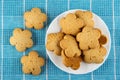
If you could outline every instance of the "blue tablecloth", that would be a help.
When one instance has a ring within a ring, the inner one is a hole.
[[[0,80],[120,80],[120,19],[120,0],[0,0]],[[66,73],[57,68],[50,60],[46,54],[45,45],[45,37],[46,31],[49,26],[49,25],[54,18],[61,13],[70,9],[80,9],[91,10],[103,19],[107,25],[110,31],[112,43],[112,45],[108,59],[105,62],[99,69],[91,73],[83,75],[74,75]],[[12,34],[13,29],[17,27],[24,28],[25,28],[24,24],[23,13],[28,10],[29,10],[34,7],[37,7],[41,8],[43,12],[45,12],[48,16],[48,20],[46,25],[45,23],[45,27],[41,30],[39,30],[29,29],[32,31],[33,35],[34,46],[23,53],[19,53],[15,48],[10,45],[9,40],[9,39]],[[29,50],[30,52],[32,50],[37,50],[41,56],[43,56],[46,60],[46,64],[43,68],[42,66],[42,71],[41,75],[37,76],[28,75],[24,75],[21,70],[22,66],[20,62],[20,58],[25,54],[28,54]]]

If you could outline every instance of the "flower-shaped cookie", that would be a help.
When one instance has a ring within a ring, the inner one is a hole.
[[[71,57],[80,56],[81,55],[81,51],[78,47],[78,46],[77,42],[73,36],[69,35],[65,35],[64,37],[60,42],[60,46],[63,50],[65,54],[67,57]]]
[[[47,17],[44,13],[43,14],[39,8],[34,8],[30,11],[28,11],[24,13],[24,15],[25,23],[26,27],[30,28],[34,28],[33,27],[38,30],[39,29],[43,28],[44,24],[44,23],[47,19]]]
[[[23,66],[22,69],[22,70],[25,74],[29,74],[32,73],[34,75],[39,75],[41,72],[41,68],[44,64],[45,62],[43,58],[41,57],[39,57],[38,53],[35,51],[31,51],[28,56],[24,56],[21,58],[21,62]]]
[[[80,63],[82,60],[80,56],[76,57],[71,57],[73,58],[67,57],[64,53],[64,51],[61,52],[62,56],[62,60],[63,64],[67,67],[70,67],[75,70],[79,68],[80,67]]]
[[[94,27],[94,24],[92,12],[88,11],[81,11],[79,10],[75,12],[76,16],[79,18],[83,19],[84,23],[84,26],[90,27]]]
[[[62,29],[62,33],[63,32],[66,34],[76,35],[80,30],[83,26],[84,24],[83,25],[83,20],[79,18],[77,18],[75,14],[71,13],[70,13],[68,14],[67,15],[67,16],[60,19],[60,25]]]
[[[79,45],[80,49],[85,50],[89,49],[90,48],[95,48],[100,47],[99,40],[98,39],[100,38],[101,34],[100,30],[96,29],[97,28],[84,27],[82,31],[83,32],[78,33],[76,37],[76,38],[79,43]]]
[[[55,54],[60,55],[61,55],[61,49],[59,44],[61,39],[63,38],[64,34],[60,32],[56,33],[52,33],[48,34],[47,39],[47,41],[46,48],[51,51],[54,51]]]
[[[13,35],[10,39],[10,44],[16,47],[16,49],[20,52],[22,52],[26,50],[26,48],[31,48],[33,45],[33,40],[31,39],[32,35],[32,33],[28,30],[23,30],[19,28],[17,28],[13,31]]]
[[[101,63],[104,59],[104,55],[105,57],[107,50],[106,52],[106,48],[102,47],[99,48],[91,49],[84,51],[83,52],[84,57],[84,61],[88,63]]]

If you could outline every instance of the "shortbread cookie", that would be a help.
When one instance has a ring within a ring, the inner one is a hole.
[[[102,45],[106,44],[107,42],[107,37],[105,35],[101,35],[99,39],[99,43]]]
[[[13,35],[10,39],[10,44],[16,47],[16,49],[20,52],[22,52],[26,50],[26,48],[31,48],[33,45],[33,40],[31,39],[32,35],[32,33],[28,30],[23,30],[19,28],[17,28],[13,31]]]
[[[104,58],[104,55],[105,57],[107,50],[106,52],[106,48],[102,47],[99,48],[91,49],[84,51],[83,52],[84,57],[84,61],[88,63],[99,63],[103,62]]]
[[[90,48],[96,48],[100,47],[99,40],[98,39],[100,38],[101,34],[100,30],[96,29],[97,28],[84,27],[82,31],[83,32],[78,33],[76,38],[79,43],[79,45],[80,49],[85,50],[89,49]]]
[[[60,45],[63,50],[64,51],[66,56],[68,57],[72,57],[79,56],[81,55],[81,51],[78,47],[77,41],[76,40],[73,36],[69,35],[65,35],[63,39],[60,41]]]
[[[62,54],[61,58],[62,56],[62,60],[63,64],[67,67],[71,67],[73,70],[77,70],[80,66],[80,63],[82,60],[80,56],[76,57],[72,57],[72,58],[67,57],[64,53],[64,52],[63,50],[61,54]]]
[[[47,42],[46,47],[47,49],[54,52],[55,54],[60,55],[61,55],[61,49],[59,43],[60,45],[59,41],[60,43],[60,39],[61,41],[64,35],[63,33],[59,32],[57,33],[52,33],[48,34],[47,38]]]
[[[84,26],[89,27],[94,27],[93,15],[92,12],[88,11],[81,11],[79,10],[75,12],[76,16],[79,18],[83,19],[84,23]]]
[[[43,58],[41,57],[39,57],[38,53],[35,51],[31,51],[28,56],[24,56],[21,58],[21,62],[23,66],[22,65],[22,70],[25,74],[29,74],[32,73],[34,75],[39,75],[41,72],[41,68],[44,64],[45,62]]]
[[[72,13],[67,14],[65,17],[64,16],[61,20],[60,18],[60,27],[62,28],[62,32],[64,32],[66,34],[76,35],[80,30],[83,26],[84,24],[83,25],[83,20],[76,17],[76,15]]]
[[[27,28],[33,28],[33,27],[37,30],[43,28],[44,24],[44,23],[47,19],[47,18],[46,14],[42,13],[40,9],[38,8],[32,8],[32,10],[30,11],[25,12],[24,14],[25,24]]]

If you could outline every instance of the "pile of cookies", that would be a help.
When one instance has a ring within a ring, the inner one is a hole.
[[[32,34],[29,30],[17,28],[15,28],[13,32],[13,36],[10,37],[10,44],[13,46],[15,46],[16,50],[20,52],[24,52],[27,48],[31,48],[32,47],[34,43],[32,39]],[[26,74],[30,74],[32,73],[34,75],[39,75],[41,71],[41,67],[43,66],[45,62],[43,58],[41,57],[39,57],[38,52],[37,52],[33,50],[34,51],[29,52],[28,56],[24,56],[21,58],[21,62],[23,66],[22,69],[22,71]],[[40,9],[38,8],[34,8],[30,11],[28,11],[24,13],[25,25],[28,28],[35,28],[33,29],[39,30],[43,28],[45,26],[43,25],[44,23],[47,19],[47,18],[46,14],[42,13]]]
[[[59,24],[61,28],[61,32],[56,33],[52,33],[48,34],[47,39],[46,47],[49,51],[53,51],[56,55],[61,56],[63,64],[67,67],[70,67],[75,70],[79,69],[80,65],[80,62],[83,61],[87,63],[102,63],[107,52],[106,48],[103,45],[107,43],[107,37],[103,35],[101,31],[99,29],[95,28],[94,27],[93,15],[92,12],[88,11],[81,11],[79,10],[74,13],[69,13],[64,17],[60,19]]]

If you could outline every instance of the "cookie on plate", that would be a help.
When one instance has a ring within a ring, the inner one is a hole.
[[[88,63],[102,63],[104,59],[104,55],[105,56],[107,51],[106,48],[102,47],[99,48],[91,49],[84,51],[83,52],[84,57],[84,61]]]
[[[101,35],[101,31],[99,29],[88,27],[84,27],[82,31],[83,32],[78,33],[76,37],[76,38],[79,43],[79,45],[80,49],[85,50],[86,50],[90,48],[93,48],[91,49],[100,47],[99,40],[99,39]]]
[[[81,51],[78,47],[77,41],[76,40],[73,36],[69,35],[65,35],[64,37],[60,42],[60,46],[63,50],[65,54],[67,57],[71,57],[80,56],[81,55]]]
[[[84,26],[89,27],[94,27],[93,15],[92,12],[88,11],[81,11],[79,10],[75,12],[76,16],[79,18],[83,19],[84,23]]]
[[[62,32],[66,34],[76,35],[80,30],[83,26],[84,24],[83,25],[83,20],[79,18],[77,18],[75,14],[71,13],[68,14],[64,17],[60,19],[60,27],[62,28]]]
[[[99,39],[99,43],[102,45],[106,44],[107,42],[107,37],[105,35],[101,35]]]
[[[52,33],[48,34],[47,39],[46,48],[51,51],[52,51],[57,55],[61,55],[61,50],[62,50],[60,46],[60,39],[61,41],[64,36],[65,35],[61,32],[57,32],[59,33]]]
[[[80,56],[76,57],[72,57],[72,58],[66,56],[63,50],[61,53],[62,54],[61,58],[62,56],[62,60],[63,64],[67,67],[70,67],[74,70],[76,70],[80,67],[80,63],[82,60]]]

